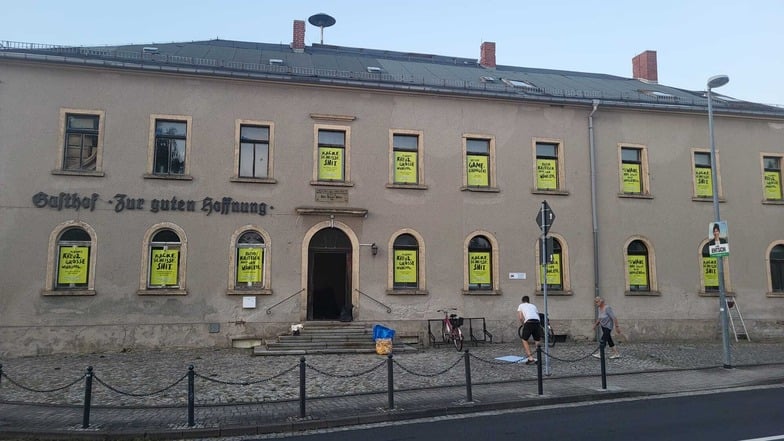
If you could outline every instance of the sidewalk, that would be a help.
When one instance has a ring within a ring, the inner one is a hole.
[[[538,395],[537,367],[500,362],[494,358],[519,353],[518,345],[502,344],[468,348],[471,373],[470,402],[465,379],[465,356],[448,349],[426,349],[413,354],[401,354],[392,358],[395,390],[391,397],[387,390],[388,358],[365,354],[306,356],[306,396],[304,418],[299,397],[299,357],[251,357],[247,351],[234,349],[50,356],[2,360],[4,378],[0,383],[0,439],[16,439],[25,436],[41,439],[131,439],[145,436],[157,438],[196,438],[264,434],[522,407],[769,384],[784,383],[784,342],[744,342],[732,344],[733,369],[723,369],[721,344],[711,343],[623,344],[621,360],[607,360],[607,388],[603,389],[599,361],[589,355],[595,348],[592,343],[562,343],[551,349],[551,375],[543,377],[543,395]],[[94,381],[88,428],[84,428],[84,380],[62,391],[46,394],[19,389],[11,380],[32,389],[47,390],[78,380],[88,366],[93,366]],[[177,382],[192,363],[196,372],[194,426],[188,427],[187,381]]]

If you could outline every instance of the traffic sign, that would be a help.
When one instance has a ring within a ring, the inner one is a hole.
[[[537,224],[544,235],[547,235],[555,219],[555,215],[546,200],[542,202],[541,207],[536,217]]]

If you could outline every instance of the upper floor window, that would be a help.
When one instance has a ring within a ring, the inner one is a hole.
[[[238,177],[246,178],[267,178],[269,174],[270,132],[269,126],[240,125],[240,134],[239,165]]]
[[[390,181],[392,187],[398,186],[403,188],[410,187],[421,188],[423,183],[423,170],[421,144],[422,132],[416,131],[406,131],[396,130],[391,132],[391,166]]]
[[[777,243],[770,248],[768,257],[769,261],[769,279],[770,293],[784,296],[784,242]]]
[[[189,179],[189,165],[188,158],[190,150],[190,134],[191,118],[167,115],[151,115],[151,122],[150,165],[150,177],[182,179]]]
[[[764,155],[763,158],[763,178],[764,200],[769,201],[782,201],[783,198],[782,193],[781,167],[782,161],[782,156]]]
[[[317,128],[317,141],[316,180],[320,182],[344,182],[348,181],[348,147],[347,143],[348,129]]]
[[[647,149],[643,146],[620,145],[620,160],[621,166],[620,175],[621,195],[649,195],[649,191]]]
[[[716,157],[718,162],[715,165],[717,176],[714,177],[711,166],[711,153],[707,151],[694,150],[693,155],[693,174],[694,198],[713,198],[713,179],[717,179],[718,196],[722,197],[720,174],[719,170],[718,153]]]
[[[96,176],[103,176],[101,169],[103,140],[103,121],[104,113],[100,111],[93,111],[73,109],[60,109],[61,122],[60,145],[60,157],[58,167],[53,173],[60,174],[74,174]]]
[[[47,295],[94,295],[95,263],[95,234],[91,227],[79,221],[70,221],[62,224],[55,229],[50,237],[49,251],[52,256],[47,267],[47,286],[43,293]]]
[[[534,154],[535,158],[534,183],[534,191],[553,192],[559,193],[564,191],[564,175],[563,152],[563,145],[560,141],[552,140],[548,140],[534,139]]]
[[[465,160],[463,188],[467,190],[497,190],[496,186],[495,169],[495,140],[491,137],[484,137],[480,135],[464,135],[463,140],[464,156]]]
[[[138,293],[143,295],[154,294],[167,294],[182,295],[187,294],[185,284],[187,245],[184,232],[181,228],[174,224],[166,222],[151,227],[147,232],[143,241],[142,264],[142,283]]]

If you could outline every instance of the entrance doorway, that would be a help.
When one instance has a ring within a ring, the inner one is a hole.
[[[309,264],[308,285],[308,307],[307,316],[308,320],[335,320],[352,321],[351,284],[351,267],[352,251],[350,239],[341,230],[334,228],[327,228],[316,233],[310,241],[308,253]]]

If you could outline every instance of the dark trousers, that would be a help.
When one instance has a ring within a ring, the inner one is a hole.
[[[615,346],[614,342],[611,335],[612,330],[610,328],[602,327],[601,326],[602,332],[602,336],[600,341],[600,345],[603,347],[608,344],[611,348]]]

